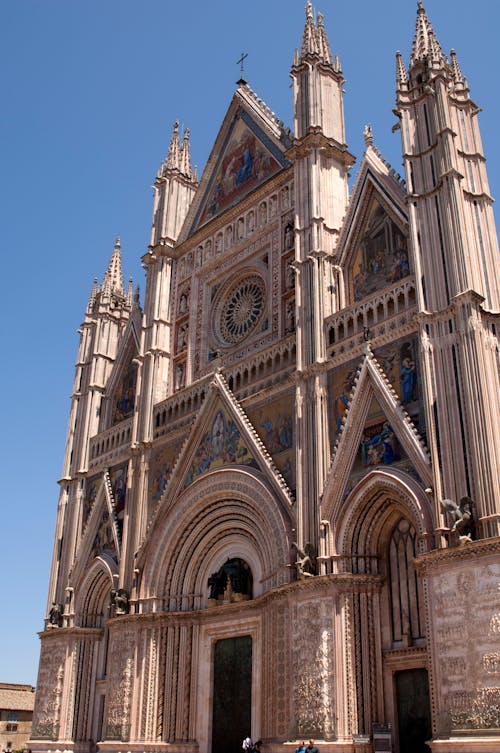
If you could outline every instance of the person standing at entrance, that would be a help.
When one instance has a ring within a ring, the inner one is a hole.
[[[304,741],[301,741],[297,747],[295,753],[305,753],[306,749],[306,746]]]
[[[319,749],[315,746],[315,741],[311,738],[308,745],[306,749],[306,753],[319,753]]]

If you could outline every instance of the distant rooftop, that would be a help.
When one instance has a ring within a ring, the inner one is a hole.
[[[8,683],[0,683],[0,710],[32,711],[34,707],[35,688],[31,685]]]

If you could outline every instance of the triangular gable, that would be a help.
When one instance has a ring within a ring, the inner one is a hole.
[[[367,451],[386,441],[386,452],[395,451],[396,443],[391,436],[397,441],[425,486],[431,485],[432,479],[430,457],[418,432],[407,412],[403,408],[398,397],[367,344],[366,351],[357,375],[346,412],[342,420],[342,430],[337,439],[332,458],[332,462],[323,496],[325,508],[322,513],[328,518],[341,503],[345,496],[350,474],[360,447]],[[373,436],[363,437],[367,417],[375,401],[386,419],[382,428],[374,430]],[[380,453],[373,460],[380,460],[380,465],[386,461]],[[381,436],[375,437],[375,431],[379,431]]]
[[[94,558],[104,554],[111,557],[119,564],[121,543],[115,500],[109,472],[106,471],[87,480],[84,498],[82,532],[75,558],[75,563],[71,575],[72,582],[77,582],[89,564]]]
[[[239,88],[234,96],[218,135],[205,169],[196,195],[187,217],[180,239],[182,241],[196,230],[221,212],[238,203],[250,192],[280,170],[290,165],[283,154],[289,145],[289,138],[283,129],[283,125],[257,97],[247,85]]]
[[[340,235],[337,254],[345,275],[349,303],[353,302],[396,282],[410,273],[408,245],[408,221],[405,203],[405,192],[400,180],[371,145],[365,154]]]
[[[293,503],[292,495],[284,479],[248,418],[233,396],[221,374],[215,373],[209,392],[190,432],[184,443],[170,476],[157,510],[170,506],[185,489],[205,474],[218,469],[239,466],[253,467],[262,472],[281,503],[289,509]]]

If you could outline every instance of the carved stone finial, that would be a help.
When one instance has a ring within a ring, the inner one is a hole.
[[[367,124],[365,127],[363,132],[364,140],[366,148],[367,148],[373,145],[373,133],[371,124]]]

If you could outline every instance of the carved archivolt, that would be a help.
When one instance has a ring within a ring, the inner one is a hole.
[[[207,607],[208,578],[221,567],[228,558],[239,557],[249,565],[253,578],[255,596],[290,580],[290,562],[291,521],[257,471],[245,469],[215,471],[203,477],[188,488],[161,524],[155,527],[143,570],[140,594],[144,611],[197,609]]]
[[[99,627],[104,615],[104,609],[109,603],[110,593],[113,586],[113,576],[118,576],[117,566],[113,559],[105,555],[101,555],[94,559],[90,567],[81,579],[75,590],[75,624],[87,627]]]
[[[345,500],[336,519],[331,521],[331,529],[336,531],[335,539],[332,543],[336,554],[357,552],[361,554],[377,554],[381,535],[384,530],[388,530],[390,521],[402,515],[413,522],[418,535],[422,541],[425,534],[430,534],[433,530],[432,510],[429,500],[419,485],[410,477],[400,471],[380,469],[374,471],[362,479]]]

